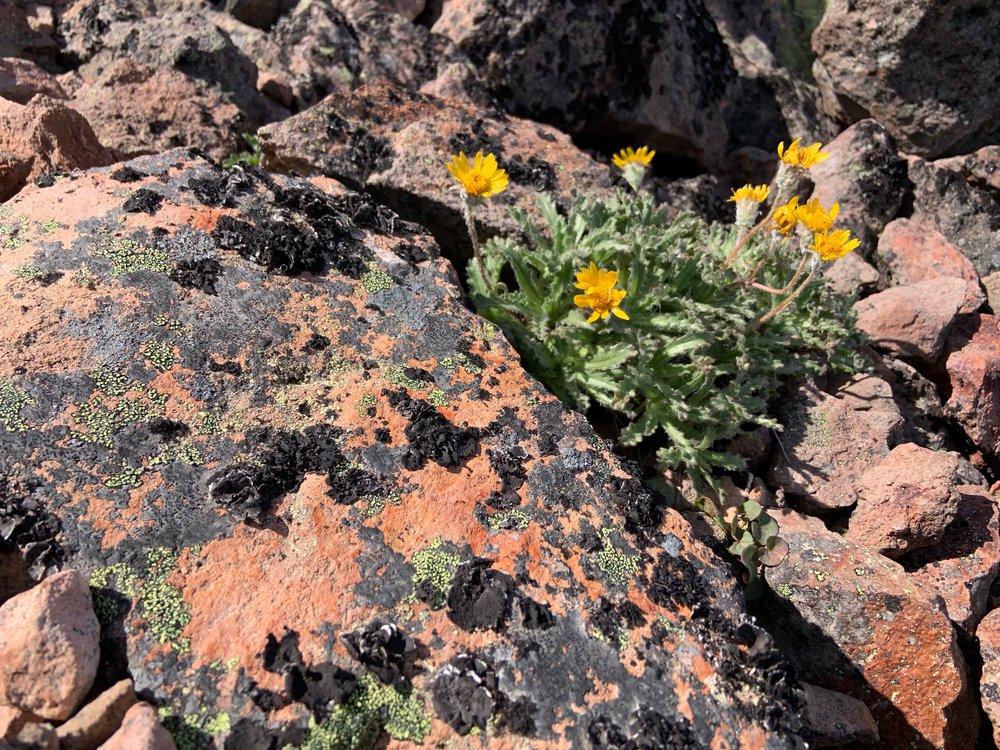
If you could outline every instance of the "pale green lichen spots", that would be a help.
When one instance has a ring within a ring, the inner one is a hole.
[[[426,388],[427,384],[426,382],[408,377],[405,373],[405,368],[398,366],[386,366],[383,371],[386,379],[389,383],[409,389],[419,389]]]
[[[218,409],[206,412],[199,412],[202,422],[198,433],[205,435],[217,435],[223,433],[222,424],[222,412]]]
[[[37,231],[41,234],[50,234],[59,229],[66,228],[68,226],[55,220],[50,220],[36,222]]]
[[[182,637],[183,630],[191,618],[189,605],[185,602],[179,590],[165,581],[177,565],[177,552],[168,548],[161,547],[148,550],[147,557],[149,568],[146,579],[143,583],[140,594],[142,613],[150,633],[161,644],[169,643],[177,652],[184,653],[189,650],[189,639]]]
[[[161,313],[154,318],[154,323],[171,331],[176,332],[183,331],[186,327],[179,321],[171,318],[167,315]]]
[[[96,388],[102,392],[110,396],[119,396],[124,394],[128,388],[128,379],[122,371],[113,369],[108,367],[102,367],[94,370],[89,374],[94,383]]]
[[[94,280],[93,275],[88,265],[84,263],[73,273],[72,280],[78,286],[84,288],[94,288]]]
[[[374,747],[383,731],[395,740],[421,743],[430,734],[431,722],[423,697],[409,686],[397,687],[385,685],[366,673],[360,678],[354,691],[344,703],[336,706],[327,719],[320,724],[311,719],[307,737],[297,750],[369,750]],[[293,750],[292,746],[286,746],[284,750]]]
[[[363,287],[370,295],[391,288],[395,283],[391,277],[380,269],[373,265],[369,265],[369,271],[361,279],[361,283]]]
[[[531,520],[527,514],[518,508],[514,508],[496,513],[488,519],[487,523],[490,529],[495,532],[502,529],[522,531],[528,528]]]
[[[143,351],[144,355],[155,368],[163,372],[169,370],[177,361],[172,345],[152,341],[147,343]]]
[[[475,364],[464,353],[458,352],[441,360],[439,365],[451,370],[455,370],[461,367],[468,373],[472,375],[480,375],[483,371],[482,367]]]
[[[11,222],[0,223],[0,249],[16,249],[22,246],[28,240],[23,236],[28,226],[28,218],[22,215],[17,217]],[[8,218],[12,215],[10,211],[4,216],[0,218]]]
[[[126,273],[138,271],[148,271],[166,274],[171,270],[166,252],[157,248],[144,246],[133,240],[105,236],[94,250],[95,255],[106,258],[112,262],[112,277],[118,277]]]
[[[0,422],[8,432],[24,432],[27,428],[27,424],[20,414],[22,407],[36,403],[33,399],[16,387],[11,379],[0,381]]]
[[[356,409],[359,416],[363,417],[367,416],[369,409],[373,408],[377,406],[377,398],[374,394],[366,393],[359,399]]]
[[[813,570],[812,572],[818,582],[821,583],[825,581],[829,574],[825,571],[819,570]]]
[[[854,569],[855,575],[860,576],[865,576],[867,573],[866,569],[862,567],[858,567]]]
[[[106,625],[111,623],[119,611],[119,603],[103,590],[109,588],[117,591],[131,599],[137,595],[137,582],[138,578],[133,568],[125,563],[115,563],[109,566],[97,569],[91,573],[88,583],[91,588],[91,595],[95,613],[101,623]],[[110,585],[113,580],[115,585]]]
[[[214,746],[213,739],[230,731],[232,727],[232,721],[228,713],[222,712],[212,715],[208,713],[208,709],[203,706],[197,714],[175,715],[171,707],[165,706],[158,709],[159,716],[163,725],[171,735],[178,750],[206,750],[210,747]]]
[[[150,466],[156,466],[178,461],[194,466],[198,466],[204,464],[204,457],[200,450],[194,445],[187,441],[169,442],[162,446],[160,453],[149,461]]]
[[[35,263],[27,263],[19,266],[12,271],[13,275],[24,280],[34,280],[42,278],[45,274],[44,270]]]
[[[142,480],[143,469],[124,465],[122,471],[106,480],[106,486],[113,489],[127,487],[137,487],[141,486]]]
[[[415,588],[424,584],[428,585],[434,593],[433,599],[429,604],[433,607],[444,606],[455,570],[462,560],[458,554],[442,551],[443,539],[438,537],[426,548],[414,554],[411,563],[415,570],[412,581]]]
[[[441,389],[432,389],[429,393],[427,398],[428,402],[435,406],[442,407],[448,406],[450,402],[449,401],[446,394]]]
[[[365,495],[360,498],[366,505],[362,511],[362,515],[367,518],[372,518],[380,513],[389,505],[400,505],[402,501],[398,494],[393,493],[387,496],[377,495]]]
[[[794,591],[789,584],[782,583],[775,586],[775,590],[782,596],[789,599],[793,596]]]
[[[497,326],[489,321],[481,319],[475,331],[479,338],[487,343],[493,340],[499,330]]]
[[[620,586],[627,586],[639,568],[639,557],[631,556],[613,546],[610,537],[611,532],[606,529],[602,531],[604,542],[602,549],[597,553],[597,566],[613,584]]]
[[[168,395],[159,393],[151,387],[136,383],[130,383],[131,388],[141,393],[143,397],[121,397],[112,407],[99,395],[94,395],[88,401],[77,403],[72,421],[86,429],[70,431],[72,436],[85,442],[112,449],[114,434],[127,425],[150,420],[161,415]],[[108,385],[117,393],[124,393],[130,387],[119,385],[115,380]]]

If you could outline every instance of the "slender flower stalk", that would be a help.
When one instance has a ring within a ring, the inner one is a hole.
[[[800,285],[785,299],[774,306],[767,312],[756,319],[752,325],[755,329],[767,321],[776,316],[786,309],[793,302],[811,282],[815,274],[815,265],[810,269],[809,273]]]
[[[484,155],[482,151],[477,151],[471,164],[463,151],[453,157],[451,162],[446,165],[449,171],[458,182],[464,191],[463,202],[463,212],[479,273],[486,284],[487,280],[473,213],[473,209],[484,200],[502,192],[508,184],[508,176],[505,170],[498,168],[496,158],[491,154]]]

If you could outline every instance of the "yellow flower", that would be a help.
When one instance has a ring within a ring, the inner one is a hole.
[[[761,204],[769,196],[769,187],[766,185],[761,185],[753,186],[748,184],[732,192],[734,193],[728,200],[732,202],[747,201],[753,201]]]
[[[778,146],[777,153],[782,161],[791,166],[806,169],[829,158],[829,154],[825,152],[820,152],[821,144],[817,142],[808,147],[804,148],[799,146],[800,139],[796,139],[791,143],[786,152],[783,141]]]
[[[629,316],[619,308],[619,304],[628,293],[623,290],[614,289],[618,279],[617,272],[599,269],[594,262],[590,262],[589,267],[585,267],[576,274],[577,281],[576,288],[581,289],[585,293],[574,296],[574,303],[581,308],[591,308],[593,312],[586,322],[591,323],[600,318],[605,321],[612,313],[617,317],[624,320],[629,320]]]
[[[640,164],[644,166],[649,166],[653,157],[657,151],[648,149],[645,145],[636,150],[631,147],[623,149],[612,157],[613,163],[618,167],[623,170],[631,164]]]
[[[798,207],[795,212],[796,218],[811,231],[816,233],[829,231],[832,227],[835,219],[839,212],[839,203],[834,203],[829,211],[824,210],[817,199],[812,199],[804,205]]]
[[[857,248],[860,242],[857,238],[851,238],[849,230],[836,230],[816,234],[810,248],[818,254],[823,261],[831,261],[841,258]]]
[[[498,169],[497,161],[493,155],[489,154],[484,157],[483,152],[477,152],[471,165],[464,152],[452,157],[452,162],[447,165],[448,170],[462,185],[468,195],[479,198],[488,198],[503,191],[508,183],[508,176],[504,169]]]
[[[785,235],[789,235],[796,225],[798,221],[797,215],[798,203],[798,197],[794,197],[789,201],[776,209],[773,216],[774,228],[779,232]]]

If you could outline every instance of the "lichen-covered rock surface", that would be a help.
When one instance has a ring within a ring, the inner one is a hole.
[[[382,737],[434,746],[470,732],[494,747],[797,747],[797,686],[765,635],[749,624],[730,569],[663,500],[644,488],[588,427],[526,375],[504,337],[467,310],[452,269],[428,234],[360,195],[257,172],[223,171],[181,150],[27,188],[2,209],[0,305],[17,313],[0,322],[0,450],[6,503],[40,529],[66,562],[87,574],[103,630],[99,690],[130,672],[139,695],[156,703],[174,736],[195,747],[370,746]]]

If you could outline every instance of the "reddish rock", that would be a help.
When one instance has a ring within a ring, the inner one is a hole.
[[[976,633],[983,662],[980,690],[983,709],[992,723],[992,736],[996,744],[1000,747],[1000,610],[993,610],[980,622]]]
[[[403,17],[412,22],[425,10],[426,0],[332,0],[332,5],[354,23],[372,14],[395,14]]]
[[[996,272],[988,275],[981,280],[986,292],[990,307],[995,311],[1000,309],[1000,272]]]
[[[893,354],[927,364],[935,363],[942,353],[949,328],[961,311],[971,304],[968,285],[963,279],[938,277],[907,286],[893,287],[860,300],[854,307],[857,314],[857,328],[869,335],[876,346]]]
[[[780,450],[776,451],[770,477],[773,484],[783,489],[799,507],[808,512],[822,513],[851,506],[856,502],[855,481],[870,466],[881,460],[895,443],[903,423],[888,384],[880,379],[861,376],[847,384],[834,395],[827,394],[810,385],[803,386],[782,405],[778,416],[785,429],[778,436]]]
[[[43,94],[54,99],[66,99],[66,94],[55,78],[30,60],[15,58],[0,58],[0,97],[25,105],[35,94]]]
[[[912,220],[935,227],[971,261],[981,278],[1000,270],[1000,206],[991,190],[969,182],[959,172],[913,157],[908,159],[908,175],[912,184],[913,202]]]
[[[97,750],[176,750],[176,746],[170,734],[160,722],[156,709],[147,703],[138,703],[128,709],[120,728]]]
[[[945,530],[955,517],[960,499],[955,487],[959,463],[957,453],[932,451],[911,443],[895,446],[883,460],[863,473],[856,484],[858,503],[851,516],[849,529],[844,538],[857,545],[875,550],[894,559],[914,550],[935,545],[941,541]]]
[[[823,268],[823,275],[829,279],[832,289],[839,294],[846,296],[856,294],[860,295],[874,290],[880,279],[880,274],[876,268],[862,258],[861,253],[853,252],[831,263],[825,264]]]
[[[958,421],[971,441],[991,460],[1000,457],[1000,327],[1000,319],[993,315],[972,315],[953,331],[948,343],[948,352],[945,362],[949,380],[950,394],[944,408],[947,413]]]
[[[209,87],[176,70],[168,68],[154,69],[127,58],[115,61],[94,80],[83,82],[74,90],[71,105],[89,121],[101,143],[127,156],[162,151],[181,146],[200,148],[218,161],[244,145],[240,135],[250,130],[251,126],[238,107],[220,91]]]
[[[966,181],[975,186],[987,189],[1000,190],[1000,146],[994,145],[988,145],[972,153],[948,158],[934,160],[934,167],[959,173]]]
[[[15,707],[0,705],[0,740],[6,739],[10,740],[14,738],[25,724],[34,718],[30,713]]]
[[[7,152],[0,152],[0,201],[4,201],[15,195],[26,183],[32,171],[34,160],[32,156],[14,154]]]
[[[120,728],[127,711],[138,702],[131,679],[124,679],[104,691],[80,710],[68,721],[60,726],[56,730],[61,750],[91,750],[107,740]]]
[[[41,95],[35,97],[26,105],[0,99],[0,153],[7,152],[18,158],[30,160],[30,168],[25,179],[29,180],[46,172],[57,170],[63,171],[111,164],[116,159],[99,141],[84,117],[60,102]]]
[[[29,748],[33,750],[60,750],[58,738],[52,725],[47,723],[33,721],[23,725],[12,739],[12,744],[14,749]]]
[[[91,686],[98,666],[99,624],[92,608],[89,588],[78,571],[68,570],[50,576],[35,587],[10,599],[0,607],[0,703],[17,707],[47,719],[64,720],[71,716]]]
[[[873,253],[879,235],[885,225],[897,214],[906,192],[906,164],[897,154],[895,142],[883,125],[873,120],[863,120],[852,125],[823,147],[829,158],[809,169],[809,177],[816,185],[811,196],[828,209],[836,202],[841,206],[836,221],[837,227],[850,229],[862,242],[861,254]]]
[[[891,221],[885,228],[878,240],[878,255],[894,285],[907,286],[929,279],[941,277],[961,278],[967,282],[967,300],[960,312],[965,313],[975,312],[987,298],[980,287],[979,277],[972,263],[943,235],[934,228],[906,218]]]
[[[878,726],[867,706],[859,700],[847,695],[803,682],[805,697],[805,704],[803,736],[812,748],[841,747],[852,743],[871,744],[879,740]]]
[[[0,428],[6,466],[31,480],[32,496],[53,520],[41,542],[59,541],[69,565],[87,570],[99,613],[121,639],[136,691],[222,746],[230,726],[258,744],[321,743],[330,721],[309,727],[316,706],[339,700],[354,677],[360,705],[372,708],[363,731],[382,742],[461,743],[468,707],[484,747],[564,747],[584,744],[594,722],[637,743],[662,726],[688,745],[780,750],[798,747],[800,700],[794,679],[761,633],[752,629],[732,572],[680,515],[647,491],[580,416],[568,410],[526,373],[504,336],[468,310],[454,272],[431,235],[366,196],[254,171],[222,170],[183,149],[25,189],[8,205],[19,243],[0,254],[0,304],[19,314],[0,318],[0,374],[13,433]],[[47,284],[13,273],[27,262],[60,275]],[[496,690],[467,706],[462,698],[484,681]]]
[[[933,547],[921,550],[909,556],[905,563],[912,576],[937,592],[943,598],[950,620],[970,634],[975,633],[977,625],[989,607],[990,589],[1000,570],[1000,501],[984,487],[973,485],[959,485],[954,488],[959,497],[955,518],[945,531],[942,540]]]
[[[947,750],[964,750],[974,746],[980,714],[968,686],[966,669],[953,626],[945,614],[935,593],[907,575],[900,565],[868,549],[850,543],[815,519],[787,511],[774,511],[790,551],[786,561],[766,573],[772,590],[761,603],[759,614],[781,648],[793,662],[803,681],[856,697],[867,705],[878,725],[880,740],[872,747],[896,750],[912,747],[932,747]]]

